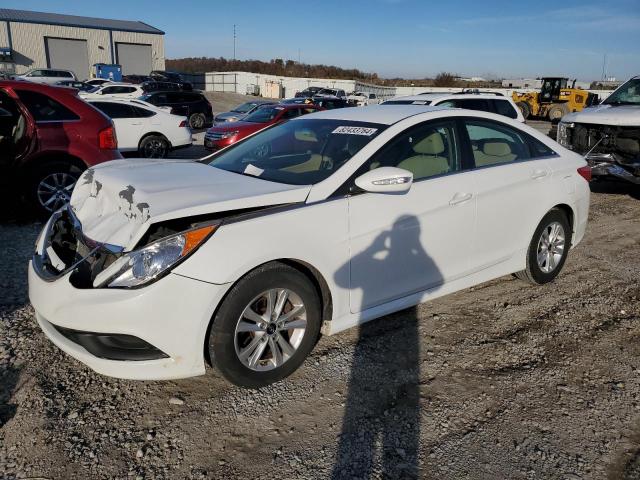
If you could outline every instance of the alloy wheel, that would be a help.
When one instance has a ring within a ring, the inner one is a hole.
[[[145,158],[164,158],[166,151],[166,146],[163,140],[157,139],[153,139],[146,142],[143,148]]]
[[[77,179],[74,175],[67,173],[51,173],[43,178],[38,184],[37,189],[37,197],[41,206],[48,211],[52,212],[57,210],[70,201],[72,191],[76,183]]]
[[[542,272],[549,273],[555,269],[562,259],[565,249],[565,232],[563,226],[558,222],[553,222],[544,228],[540,237],[537,248],[537,263]]]
[[[300,296],[291,290],[282,288],[274,288],[262,293],[256,297],[246,306],[237,322],[234,338],[236,355],[245,367],[255,371],[267,371],[279,367],[291,358],[299,347],[305,334],[307,324],[306,309]]]

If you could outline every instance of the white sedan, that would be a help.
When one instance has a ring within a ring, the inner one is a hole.
[[[300,117],[260,131],[200,162],[126,160],[112,161],[89,169],[78,181],[69,206],[55,213],[41,232],[29,270],[29,293],[40,327],[55,345],[102,374],[133,379],[171,379],[204,374],[207,361],[231,382],[244,387],[262,387],[294,373],[312,350],[320,334],[330,335],[399,310],[512,273],[536,285],[550,282],[560,273],[570,250],[582,240],[587,225],[590,171],[584,159],[527,126],[503,116],[475,111],[405,105],[330,110]]]
[[[192,145],[192,134],[186,117],[172,114],[165,110],[139,100],[121,100],[113,98],[103,98],[99,100],[89,100],[89,103],[111,118],[115,127],[118,144],[118,149],[122,152],[138,152],[142,158],[164,158],[170,151]]]

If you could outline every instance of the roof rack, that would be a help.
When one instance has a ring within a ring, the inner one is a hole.
[[[486,91],[482,91],[477,89],[463,89],[462,91],[458,92],[453,92],[452,94],[456,95],[469,94],[485,94],[499,96],[504,96],[504,94],[499,92]]]

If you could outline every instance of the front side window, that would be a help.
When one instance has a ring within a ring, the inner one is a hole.
[[[527,141],[525,135],[510,127],[495,122],[480,120],[470,120],[465,120],[465,125],[471,144],[476,167],[481,167],[514,162],[531,158]]]
[[[210,163],[211,166],[236,173],[253,176],[269,181],[297,185],[308,185],[317,183],[329,177],[386,128],[386,125],[339,120],[311,119],[298,119],[271,127],[232,146],[215,156]]]
[[[47,76],[45,71],[41,70],[35,70],[31,72],[26,76],[33,77],[42,77]]]
[[[61,121],[78,120],[79,116],[58,102],[47,96],[37,92],[26,90],[16,90],[17,95],[37,122],[50,121]]]
[[[408,131],[399,135],[373,157],[365,167],[365,170],[371,170],[382,167],[395,167],[404,169],[412,172],[416,181],[460,170],[460,163],[455,132],[455,123],[451,121],[444,122],[428,122],[412,128]]]

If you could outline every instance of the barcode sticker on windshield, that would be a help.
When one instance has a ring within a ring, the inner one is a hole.
[[[376,128],[359,127],[349,126],[339,126],[331,133],[336,134],[342,134],[359,135],[370,136],[377,132]]]

